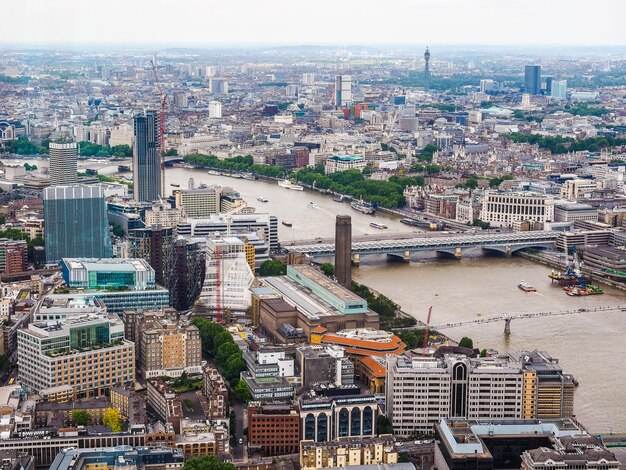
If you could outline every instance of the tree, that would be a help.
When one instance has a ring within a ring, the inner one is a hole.
[[[239,348],[234,342],[230,341],[224,343],[220,345],[215,356],[215,359],[218,364],[225,364],[230,357],[238,355],[240,352]]]
[[[105,412],[103,416],[103,425],[111,428],[112,432],[122,432],[122,422],[121,417],[119,411],[115,408],[108,408]]]
[[[459,343],[459,346],[462,347],[473,349],[473,341],[470,337],[464,336]]]
[[[4,372],[8,372],[9,371],[11,367],[11,363],[9,357],[5,354],[0,354],[0,371]],[[9,320],[5,320],[5,322],[11,321]]]
[[[78,410],[74,409],[76,410],[72,410],[72,421],[74,426],[86,426],[91,424],[91,415],[85,410]]]
[[[185,463],[183,467],[184,470],[236,470],[236,468],[233,464],[229,462],[225,462],[213,456],[205,456],[198,458],[194,458],[188,459]]]
[[[278,260],[265,260],[261,265],[259,269],[259,276],[273,276],[286,275],[287,269],[285,264]]]
[[[235,387],[234,391],[237,396],[242,402],[247,403],[252,400],[252,396],[248,387],[244,380],[240,380]]]
[[[173,148],[170,148],[166,151],[165,156],[178,156],[178,154],[177,149]]]
[[[320,268],[325,275],[330,277],[334,275],[335,271],[334,265],[331,263],[324,263],[320,265]]]
[[[486,349],[482,349],[480,353],[480,357],[487,357],[487,351]]]
[[[6,216],[4,215],[0,215],[0,225],[2,225],[6,223]]]
[[[119,224],[114,223],[112,224],[111,224],[113,235],[120,238],[123,238],[126,234],[124,230]]]

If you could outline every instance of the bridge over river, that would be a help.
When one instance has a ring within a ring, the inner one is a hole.
[[[463,249],[478,248],[510,255],[516,251],[528,248],[549,248],[553,246],[559,233],[548,231],[534,231],[530,232],[465,234],[425,237],[399,238],[395,236],[388,239],[382,239],[362,241],[352,241],[352,252],[355,264],[358,264],[362,255],[383,254],[400,258],[407,262],[410,260],[411,253],[423,251],[433,251],[460,258]],[[302,245],[294,245],[287,247],[291,251],[300,253],[313,257],[326,257],[333,256],[335,252],[335,244],[321,241],[319,243]]]

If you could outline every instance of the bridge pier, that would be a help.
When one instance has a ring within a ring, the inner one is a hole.
[[[462,255],[462,248],[460,247],[456,247],[454,251],[454,257],[457,259],[461,259]]]
[[[355,266],[359,266],[360,264],[360,255],[359,253],[355,253],[353,256],[352,263]]]
[[[512,318],[506,318],[505,321],[504,334],[505,336],[509,336],[511,332],[510,327],[511,322]]]
[[[508,258],[512,257],[512,249],[510,245],[506,245],[505,248],[505,256]]]
[[[410,262],[410,258],[411,254],[409,250],[405,250],[403,256],[403,260],[405,263],[409,263]]]

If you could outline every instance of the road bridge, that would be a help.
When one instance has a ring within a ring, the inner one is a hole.
[[[529,232],[470,234],[462,234],[451,236],[416,237],[400,239],[385,239],[352,242],[352,252],[355,264],[358,264],[362,255],[379,254],[385,254],[403,259],[408,262],[412,253],[423,251],[432,251],[460,258],[463,250],[470,248],[480,248],[509,255],[519,250],[527,248],[551,248],[558,237],[558,233],[549,231],[535,231]],[[288,250],[308,255],[313,258],[334,256],[335,250],[335,243],[317,243],[313,244],[288,246]]]
[[[439,325],[431,325],[431,329],[436,330],[440,330],[487,323],[505,322],[504,334],[509,336],[511,321],[517,319],[525,319],[569,315],[581,313],[607,312],[612,311],[626,311],[626,305],[614,305],[612,306],[604,306],[588,308],[583,308],[568,310],[541,312],[526,313],[504,314],[483,318],[478,318],[474,320],[470,320],[443,324]]]

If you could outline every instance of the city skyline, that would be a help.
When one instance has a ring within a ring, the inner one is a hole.
[[[372,1],[358,3],[352,0],[332,4],[326,0],[319,3],[319,8],[304,12],[284,0],[274,1],[271,9],[265,4],[241,0],[224,4],[214,1],[184,0],[171,9],[166,2],[150,3],[150,15],[145,15],[147,1],[127,2],[113,0],[95,17],[86,18],[81,14],[82,6],[75,0],[59,0],[53,6],[45,6],[40,3],[24,5],[13,13],[12,21],[4,25],[0,35],[0,44],[71,44],[83,47],[87,44],[141,44],[178,46],[185,45],[208,45],[353,44],[410,44],[449,45],[453,44],[531,46],[543,45],[570,46],[626,45],[626,37],[621,32],[620,20],[626,12],[626,6],[607,0],[599,0],[593,4],[594,11],[613,11],[612,15],[591,15],[588,2],[582,0],[543,2],[531,0],[525,4],[525,8],[512,11],[505,3],[486,0],[467,2],[459,0],[402,0],[394,2],[394,12],[387,21],[376,21],[377,4]],[[346,18],[346,24],[364,25],[358,28],[337,27],[336,18]]]

